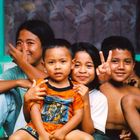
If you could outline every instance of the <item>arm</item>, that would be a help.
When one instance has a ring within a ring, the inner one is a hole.
[[[35,80],[33,80],[33,83],[31,88],[25,93],[24,98],[23,112],[24,112],[25,119],[28,123],[30,120],[30,109],[31,107],[35,102],[43,100],[45,95],[46,95],[45,88],[42,88],[39,86],[45,82],[47,81],[45,80],[38,84],[37,85]]]
[[[82,119],[83,113],[83,109],[79,109],[75,111],[73,117],[61,128],[56,130],[51,133],[53,135],[52,138],[60,139],[64,139],[66,135],[80,123]]]
[[[47,132],[46,131],[43,125],[43,122],[41,116],[40,109],[40,105],[38,104],[34,104],[31,108],[30,115],[31,113],[31,118],[32,122],[35,127],[38,134],[39,134],[39,138],[41,138],[41,140],[49,140],[49,135],[51,135]]]
[[[86,85],[79,84],[74,86],[74,90],[82,96],[84,103],[84,110],[82,122],[81,125],[82,123],[82,128],[85,132],[89,133],[93,133],[94,131],[94,126],[91,116],[90,108],[89,95],[89,91],[88,87],[84,86]]]
[[[27,75],[32,82],[33,79],[44,78],[48,76],[44,71],[44,66],[41,62],[38,64],[35,65],[37,66],[34,66],[29,63],[28,64],[26,51],[22,50],[24,51],[22,52],[16,48],[11,44],[9,44],[9,48],[8,52],[13,59],[14,59],[14,63],[15,61],[16,63]]]
[[[0,80],[0,93],[4,92],[16,87],[20,87],[29,88],[31,86],[31,82],[28,80],[21,79],[17,80]]]
[[[91,117],[90,107],[89,96],[90,95],[86,95],[86,96],[84,100],[84,113],[82,121],[82,129],[86,132],[90,134],[91,134],[95,131],[93,121]]]

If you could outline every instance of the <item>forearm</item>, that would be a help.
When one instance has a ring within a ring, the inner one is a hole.
[[[65,134],[69,133],[72,129],[76,128],[81,121],[82,119],[83,113],[83,109],[78,109],[80,110],[76,111],[76,114],[64,125],[61,129]]]
[[[13,88],[17,87],[18,85],[18,80],[0,80],[0,93],[2,93],[12,89]]]
[[[29,103],[31,102],[26,101],[25,96],[24,97],[24,102],[23,107],[23,111],[26,122],[29,122],[31,119],[29,105],[30,107]]]
[[[34,79],[43,78],[47,77],[47,75],[44,71],[39,69],[40,68],[35,68],[37,67],[33,66],[30,64],[26,62],[22,63],[24,62],[20,62],[19,64],[18,62],[19,67],[23,70],[31,81]]]
[[[41,116],[40,110],[37,104],[34,104],[31,108],[30,114],[31,114],[32,123],[33,123],[35,127],[37,132],[38,132],[39,135],[42,135],[46,132],[44,127],[43,124]]]
[[[82,127],[82,131],[83,130],[88,133],[90,133],[90,134],[94,132],[94,125],[91,117],[90,106],[89,99],[88,97],[86,101],[84,101],[84,113],[83,118],[81,123]]]

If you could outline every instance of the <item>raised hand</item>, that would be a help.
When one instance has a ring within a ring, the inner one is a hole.
[[[109,81],[111,75],[111,71],[110,64],[112,57],[112,51],[109,51],[109,53],[106,63],[103,55],[103,53],[104,52],[100,51],[99,55],[100,53],[101,65],[100,64],[96,70],[97,75],[101,84],[107,81]]]
[[[8,46],[9,50],[8,48],[8,54],[12,57],[14,62],[17,64],[18,64],[22,61],[27,61],[27,54],[24,48],[23,47],[21,51],[21,49],[17,47],[18,48],[14,47],[10,42]]]
[[[82,97],[84,101],[87,97],[89,93],[89,88],[86,86],[82,84],[76,84],[76,86],[75,84],[73,88],[74,90],[74,91],[78,93],[82,96]]]

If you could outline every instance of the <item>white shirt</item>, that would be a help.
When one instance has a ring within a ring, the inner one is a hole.
[[[97,89],[93,89],[95,90],[90,91],[89,95],[90,103],[91,116],[93,121],[94,127],[94,128],[99,130],[105,133],[105,129],[107,117],[108,111],[108,104],[106,96],[98,90]]]

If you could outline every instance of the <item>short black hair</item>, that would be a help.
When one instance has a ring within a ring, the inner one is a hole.
[[[115,35],[117,36],[110,36],[106,38],[102,41],[101,47],[101,51],[103,52],[105,59],[106,60],[108,56],[110,50],[113,50],[118,48],[119,49],[124,50],[128,50],[131,54],[134,61],[135,61],[135,53],[133,45],[131,41],[127,38],[123,36],[119,36]]]
[[[43,58],[44,60],[46,50],[49,49],[53,48],[64,47],[68,49],[72,57],[72,47],[70,42],[65,39],[62,39],[59,38],[51,40],[47,46],[43,49]]]
[[[29,31],[30,32],[34,34],[39,38],[41,42],[41,46],[44,47],[49,43],[49,41],[53,40],[55,36],[54,37],[54,33],[53,31],[49,25],[50,24],[48,24],[44,21],[43,20],[31,19],[32,20],[27,20],[21,24],[17,30],[16,35],[16,42],[17,42],[20,32],[20,31],[24,29]]]

